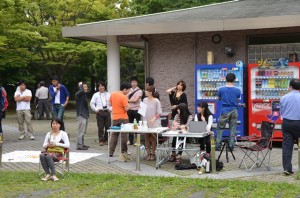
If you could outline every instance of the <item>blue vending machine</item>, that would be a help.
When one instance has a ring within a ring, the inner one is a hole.
[[[221,101],[218,100],[218,89],[223,86],[225,86],[226,82],[225,78],[228,73],[234,73],[236,76],[235,86],[241,89],[241,99],[240,104],[244,104],[244,96],[243,83],[244,79],[243,72],[244,66],[242,61],[237,61],[236,64],[227,64],[205,65],[196,65],[195,68],[195,111],[199,102],[207,102],[209,106],[210,111],[212,112],[213,116],[214,127],[216,127],[219,118],[221,113]],[[244,119],[244,109],[241,105],[238,110],[238,122],[236,135],[245,136]],[[229,136],[229,130],[225,129],[223,136]],[[215,128],[213,132],[216,132]]]

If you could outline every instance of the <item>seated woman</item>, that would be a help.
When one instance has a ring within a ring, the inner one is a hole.
[[[52,131],[47,133],[46,137],[45,138],[43,146],[46,150],[40,154],[40,160],[43,168],[46,174],[46,176],[40,180],[45,181],[47,181],[51,179],[54,181],[58,181],[59,180],[56,176],[55,163],[56,162],[58,161],[58,157],[62,157],[62,153],[57,151],[62,148],[69,148],[70,146],[69,139],[67,133],[61,130],[60,131],[62,124],[63,124],[61,120],[55,118],[51,121],[51,125]],[[57,150],[56,152],[54,151]]]
[[[159,100],[158,99],[154,97],[155,93],[155,87],[151,86],[147,86],[145,91],[146,97],[143,101],[147,106],[146,113],[144,120],[147,121],[149,127],[152,128],[160,127],[161,125],[160,115],[162,112],[161,104]],[[146,147],[148,155],[148,160],[152,161],[155,160],[155,152],[157,144],[157,138],[156,134],[152,134],[148,133],[146,135]]]
[[[187,105],[184,103],[180,103],[176,108],[176,110],[177,114],[175,115],[174,120],[172,124],[172,129],[175,130],[180,130],[185,131],[188,129],[190,121],[194,120],[189,110]],[[181,162],[181,157],[182,151],[179,151],[177,155],[175,155],[177,154],[173,151],[169,161],[174,162],[176,159],[176,164],[180,164]],[[172,148],[175,148],[176,146],[176,142],[177,138],[175,137],[174,136],[172,143]],[[179,140],[183,140],[185,138],[179,138]]]
[[[197,113],[195,116],[194,121],[199,121],[206,122],[207,124],[206,130],[209,131],[211,131],[212,130],[213,118],[212,114],[208,108],[208,104],[205,102],[199,102],[197,106]],[[210,135],[203,138],[199,138],[200,148],[201,152],[207,151],[205,152],[209,154],[210,154],[211,150],[211,144]]]

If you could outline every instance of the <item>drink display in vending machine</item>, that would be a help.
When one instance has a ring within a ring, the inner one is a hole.
[[[240,87],[242,95],[240,103],[244,103],[243,85],[243,64],[240,60],[235,64],[231,64],[209,65],[196,65],[195,70],[195,110],[198,102],[207,102],[211,111],[213,115],[215,126],[218,121],[222,108],[221,102],[219,100],[218,93],[218,89],[226,85],[226,81],[225,78],[228,73],[234,73],[236,76],[235,86]],[[238,121],[242,124],[237,127],[237,135],[244,135],[244,127],[243,123],[244,116],[244,112],[243,108],[239,108],[239,114]],[[224,135],[227,136],[229,135],[229,131],[224,129]]]
[[[280,114],[279,104],[282,97],[289,92],[289,83],[291,79],[295,78],[299,78],[300,63],[289,63],[285,62],[278,60],[269,60],[261,61],[265,64],[249,64],[248,69],[249,81],[248,85],[249,95],[248,103],[249,109],[248,113],[249,119],[249,135],[260,135],[260,127],[262,121],[269,121],[275,123],[274,139],[280,141],[282,140],[282,136],[281,127],[282,120]]]

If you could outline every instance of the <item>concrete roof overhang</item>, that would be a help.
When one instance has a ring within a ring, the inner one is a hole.
[[[200,32],[207,32],[228,31],[241,30],[262,29],[275,28],[296,27],[300,27],[300,4],[298,0],[236,0],[233,1],[179,10],[161,13],[111,20],[82,24],[72,27],[63,27],[62,32],[63,37],[74,38],[79,39],[106,43],[107,36],[114,35],[136,35],[159,34],[185,33]],[[120,44],[122,45],[141,48],[144,46],[141,38],[140,42],[126,42]]]

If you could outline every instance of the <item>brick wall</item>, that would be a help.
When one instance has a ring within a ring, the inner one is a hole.
[[[222,42],[218,44],[211,43],[211,36],[214,34],[208,34],[205,33],[201,34],[184,34],[162,35],[152,35],[149,39],[149,56],[150,76],[154,78],[156,86],[160,93],[162,105],[164,111],[170,111],[170,105],[168,95],[164,92],[169,88],[176,85],[177,81],[183,79],[187,84],[186,94],[188,98],[189,108],[194,113],[194,68],[195,64],[194,47],[196,41],[196,64],[206,64],[207,51],[213,51],[215,56],[215,63],[233,63],[240,59],[244,61],[245,55],[245,36],[240,33],[235,33],[234,35],[227,33],[221,33],[222,38]],[[224,53],[224,46],[227,44],[233,44],[236,52],[236,55],[232,58],[228,58]]]
[[[194,103],[194,76],[193,78],[194,70],[194,36],[191,34],[181,34],[179,35],[158,35],[149,37],[149,56],[150,76],[155,79],[155,85],[160,94],[161,101],[162,105],[164,111],[170,111],[171,107],[168,96],[166,92],[167,89],[176,86],[177,82],[182,79],[186,82],[187,86],[186,92],[190,109]]]
[[[247,62],[247,35],[254,35],[295,33],[299,33],[300,27],[295,27],[293,28],[288,28],[266,29],[259,30],[237,31],[203,33],[170,34],[150,35],[145,35],[149,40],[149,50],[148,48],[149,58],[150,76],[155,79],[155,85],[160,94],[162,105],[164,111],[170,111],[170,105],[168,96],[165,91],[169,88],[175,86],[178,81],[182,78],[187,84],[186,92],[188,99],[189,107],[192,112],[194,112],[194,71],[195,61],[194,50],[196,50],[196,64],[207,64],[207,51],[213,51],[214,55],[214,63],[217,64],[235,63],[238,59]],[[224,52],[225,45],[233,45],[235,53],[234,57],[227,57]],[[219,44],[215,44],[211,41],[211,37],[216,33],[220,34],[222,36],[222,40]],[[195,44],[196,42],[196,47],[194,48]]]

